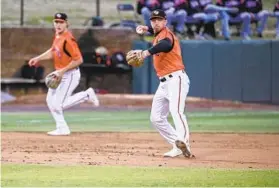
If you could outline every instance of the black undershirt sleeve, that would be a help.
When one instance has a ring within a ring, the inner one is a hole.
[[[165,38],[161,40],[157,43],[157,44],[150,48],[148,50],[151,55],[153,55],[157,53],[164,52],[168,52],[172,50],[173,46],[172,42],[169,38]]]

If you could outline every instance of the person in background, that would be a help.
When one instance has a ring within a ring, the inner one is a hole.
[[[241,36],[242,34],[243,39],[248,40],[250,40],[250,27],[251,17],[250,13],[246,12],[245,3],[244,5],[245,1],[243,0],[217,0],[217,5],[220,6],[232,8],[238,8],[239,11],[237,13],[233,12],[231,12],[229,13],[230,19],[228,20],[232,23],[242,23],[243,28],[242,29]]]
[[[173,9],[174,3],[174,1],[172,0],[138,0],[137,7],[137,13],[143,16],[144,22],[147,26],[151,27],[149,19],[150,16],[152,11],[157,9],[161,9],[164,10],[167,16],[167,24],[169,28],[171,25],[172,20],[172,16],[174,12],[174,7]]]
[[[179,38],[183,38],[185,31],[185,22],[187,14],[186,10],[187,6],[187,4],[186,0],[174,0],[174,4],[172,10],[173,8],[173,14],[172,14],[170,19],[171,21],[171,23],[175,23],[173,30],[174,30],[175,35],[179,37]]]
[[[181,24],[180,20],[184,18],[186,22],[188,18],[189,19],[192,18],[193,20],[200,21],[204,22],[205,24],[211,22],[215,22],[220,19],[221,19],[222,31],[224,36],[226,40],[230,40],[229,26],[228,21],[229,23],[229,16],[226,12],[236,12],[239,10],[236,8],[224,7],[218,6],[213,4],[212,0],[187,0],[189,1],[183,0],[175,0],[175,5],[176,9],[175,16],[177,19],[178,26],[177,30],[182,30]]]
[[[161,2],[160,4],[159,0],[138,0],[137,5],[137,13],[140,15],[142,15],[145,25],[149,26],[150,28],[151,26],[150,21],[149,19],[152,11],[158,9],[162,8],[161,7]]]
[[[213,4],[212,0],[199,0],[200,3],[203,9],[205,14],[204,15],[200,15],[206,23],[209,22],[215,22],[218,20],[222,21],[221,22],[221,27],[222,33],[225,39],[226,40],[230,40],[229,21],[229,14],[227,13],[236,13],[239,11],[237,7],[224,7],[216,5]]]
[[[173,15],[175,11],[174,4],[174,0],[159,0],[161,8],[161,9],[165,11],[166,15],[167,23],[167,27],[171,28],[172,26],[173,19]]]
[[[251,19],[251,21],[255,21],[259,22],[257,29],[257,36],[261,38],[264,36],[262,34],[264,29],[266,27],[267,21],[269,14],[270,13],[266,10],[263,10],[263,5],[262,0],[245,0],[244,4],[245,6],[245,11],[250,13]]]
[[[200,28],[205,25],[204,24],[203,19],[195,17],[198,16],[200,14],[204,13],[203,12],[202,6],[200,5],[199,0],[187,0],[185,3],[185,5],[181,4],[181,1],[180,4],[181,5],[177,6],[177,7],[175,15],[178,16],[180,13],[180,15],[184,14],[186,15],[185,20],[186,23],[190,23],[195,25],[197,28],[196,33],[194,33],[195,37],[196,38],[200,39],[201,37],[199,36]],[[188,34],[190,34],[189,31]]]

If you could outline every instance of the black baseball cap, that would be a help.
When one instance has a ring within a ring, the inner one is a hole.
[[[153,11],[152,12],[150,17],[150,21],[151,20],[155,18],[161,18],[166,19],[166,15],[164,11],[160,9],[158,9]]]
[[[56,20],[67,21],[68,17],[65,13],[56,13],[54,16],[54,20]]]

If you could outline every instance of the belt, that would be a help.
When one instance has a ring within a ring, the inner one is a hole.
[[[164,82],[173,77],[175,76],[173,75],[175,75],[181,71],[175,71],[177,72],[174,72],[165,76],[160,79],[160,82]],[[181,70],[182,73],[185,73],[185,71],[183,70]]]
[[[166,77],[172,78],[173,77],[172,74],[169,74],[169,75],[160,79],[161,82],[163,82],[167,81],[167,78]]]

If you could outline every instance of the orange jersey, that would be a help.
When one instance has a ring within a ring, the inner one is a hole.
[[[161,31],[160,31],[158,35],[156,35],[154,41],[153,40],[153,45],[155,45],[161,40],[165,38],[169,38],[172,42],[173,46],[170,52],[164,52],[158,53],[153,55],[153,59],[154,67],[158,77],[161,77],[171,73],[179,70],[183,70],[185,68],[182,59],[180,44],[178,40],[174,34],[166,27]]]
[[[80,59],[82,56],[78,46],[72,34],[68,31],[67,31],[60,35],[56,35],[53,42],[52,47],[52,53],[54,61],[54,66],[56,70],[62,69],[63,68],[67,66],[71,61]]]

